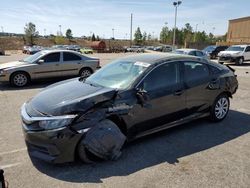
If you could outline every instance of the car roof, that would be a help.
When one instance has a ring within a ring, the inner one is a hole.
[[[178,49],[175,51],[179,51],[177,50],[186,52],[195,51],[201,51],[196,49],[183,48],[182,49]]]
[[[150,64],[154,64],[165,60],[167,61],[168,60],[194,60],[198,61],[207,62],[202,58],[201,58],[194,56],[180,54],[170,53],[151,53],[147,54],[143,54],[127,56],[119,59],[120,60],[126,61],[130,61],[137,62],[135,61],[148,63]]]
[[[40,52],[45,53],[58,52],[69,52],[76,53],[81,55],[81,54],[77,52],[72,50],[60,49],[46,49],[48,50],[43,50]]]
[[[238,47],[246,47],[250,45],[233,45],[231,46]]]

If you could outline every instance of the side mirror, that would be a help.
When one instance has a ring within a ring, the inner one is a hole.
[[[143,107],[150,107],[150,106],[147,102],[149,101],[149,97],[147,93],[148,92],[143,89],[137,89],[137,93],[136,94],[138,101],[139,104]]]
[[[36,62],[39,64],[43,64],[44,62],[44,60],[42,59],[40,59]]]

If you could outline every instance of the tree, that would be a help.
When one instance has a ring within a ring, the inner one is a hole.
[[[163,27],[161,32],[160,35],[160,40],[161,42],[166,44],[168,42],[169,32],[168,27]]]
[[[147,39],[147,34],[144,30],[143,34],[142,39],[143,44],[145,44]]]
[[[71,29],[67,29],[66,32],[65,36],[66,34],[66,38],[70,39],[69,40],[73,39],[72,29],[71,31]]]
[[[96,41],[96,38],[94,32],[91,38],[92,41]]]
[[[134,35],[134,40],[136,45],[140,45],[142,41],[142,37],[143,37],[141,32],[140,27],[138,27]]]
[[[65,44],[65,38],[63,36],[59,36],[59,35],[54,38],[54,43],[58,45]]]
[[[25,34],[24,36],[26,44],[30,45],[34,45],[34,43],[35,37],[36,37],[40,34],[38,33],[40,32],[36,31],[36,27],[34,23],[30,22],[26,24],[24,28],[24,32]]]
[[[96,39],[96,41],[100,41],[100,38],[97,34]]]

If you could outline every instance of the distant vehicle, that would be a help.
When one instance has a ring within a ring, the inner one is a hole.
[[[84,78],[92,74],[96,69],[100,68],[99,59],[90,57],[84,56],[79,53],[73,51],[65,50],[46,50],[35,53],[35,54],[27,57],[22,60],[14,62],[4,63],[6,64],[0,64],[0,82],[10,82],[12,85],[20,87],[27,85],[31,80],[49,78],[59,77],[66,76],[80,76]]]
[[[210,59],[216,59],[218,57],[218,53],[221,51],[223,51],[227,49],[229,47],[227,46],[221,46],[211,45],[213,46],[209,46],[203,49],[203,53],[204,51]]]
[[[2,49],[0,49],[0,55],[5,55],[5,51]]]
[[[229,62],[234,62],[238,65],[241,65],[246,61],[250,60],[250,45],[234,45],[232,46],[231,46],[227,49],[224,51],[222,51],[218,54],[219,58],[219,63],[224,64],[222,63]]]
[[[173,52],[179,54],[184,54],[188,55],[195,56],[203,58],[208,59],[208,56],[204,52],[200,50],[194,49],[182,48],[184,49],[178,49]]]
[[[23,49],[22,51],[25,55],[27,52],[28,48],[32,47],[30,46],[25,45],[24,47],[23,45]]]
[[[80,51],[82,54],[93,54],[93,49],[85,47],[83,48],[81,48]]]
[[[28,54],[32,55],[44,49],[43,48],[43,47],[35,45],[33,46],[31,46],[27,48],[26,54]]]
[[[168,45],[163,45],[155,47],[154,48],[153,50],[155,51],[164,52],[172,52],[173,50],[172,46]]]
[[[131,52],[144,53],[145,51],[143,47],[139,46],[132,46],[128,48],[127,47],[126,52]]]
[[[148,50],[154,50],[155,47],[153,46],[146,46],[145,48]]]
[[[56,49],[67,50],[68,45],[54,45],[50,48],[52,49]]]
[[[71,162],[78,158],[87,163],[93,162],[95,159],[110,160],[118,159],[122,152],[122,148],[125,141],[129,142],[137,138],[189,122],[196,119],[207,117],[212,121],[217,122],[221,121],[227,117],[229,111],[230,99],[237,90],[238,86],[238,81],[232,69],[214,62],[200,58],[167,53],[169,54],[147,54],[124,57],[108,64],[104,67],[86,79],[71,79],[51,85],[35,96],[22,106],[21,111],[22,126],[26,145],[30,156],[53,163],[60,163]]]
[[[65,48],[68,50],[74,50],[72,51],[80,52],[81,47],[78,45],[69,45]]]

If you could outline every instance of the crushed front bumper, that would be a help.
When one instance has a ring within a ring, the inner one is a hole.
[[[60,163],[71,162],[75,160],[75,151],[78,143],[82,137],[82,134],[77,134],[72,131],[68,128],[46,131],[31,131],[27,128],[28,126],[24,124],[23,125],[23,132],[28,151],[30,156],[33,157],[52,163]]]

